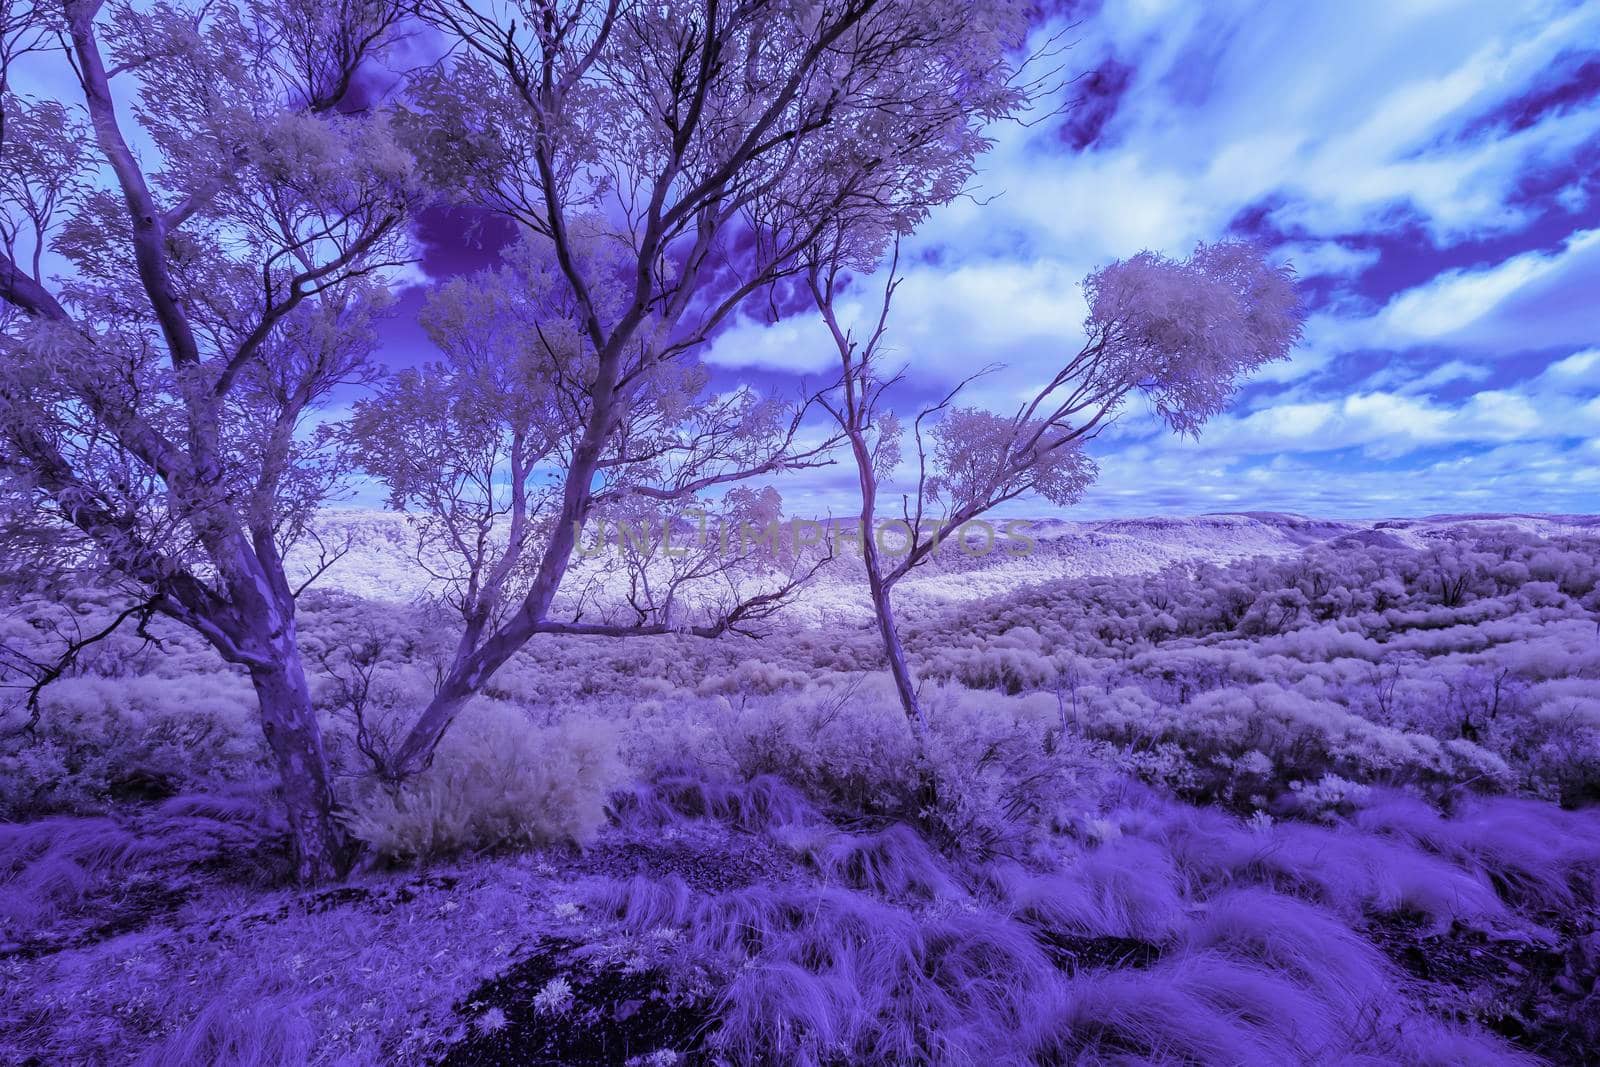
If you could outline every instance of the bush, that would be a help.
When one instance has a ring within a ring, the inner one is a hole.
[[[40,718],[34,733],[9,736],[0,752],[0,818],[14,819],[57,813],[97,813],[119,798],[146,799],[259,777],[266,764],[266,753],[249,682],[235,673],[213,670],[176,678],[143,675],[124,679],[89,676],[63,678],[42,691]]]
[[[520,708],[482,698],[469,704],[440,745],[431,767],[396,787],[373,779],[360,783],[342,816],[351,834],[386,860],[437,858],[463,852],[567,842],[583,844],[605,823],[607,796],[623,779],[613,730],[591,719],[573,719],[555,727],[536,727]]]
[[[886,676],[840,687],[815,687],[804,693],[745,698],[734,704],[722,699],[691,711],[680,705],[670,713],[653,701],[634,711],[629,727],[642,770],[700,765],[742,782],[775,775],[799,787],[817,806],[840,813],[889,817],[914,824],[946,852],[981,861],[1000,856],[1023,860],[1046,846],[1048,839],[1081,811],[1109,772],[1100,748],[1063,729],[1053,700],[1015,699],[953,687],[927,686],[923,698],[930,728],[926,753],[921,753]],[[654,744],[639,744],[640,726]]]

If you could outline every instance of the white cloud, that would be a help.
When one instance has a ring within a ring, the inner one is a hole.
[[[1361,387],[1367,389],[1389,389],[1405,395],[1426,394],[1448,385],[1482,382],[1491,376],[1493,370],[1484,364],[1452,359],[1424,371],[1414,364],[1396,359],[1368,378]]]
[[[1330,277],[1347,278],[1357,276],[1377,263],[1380,257],[1379,250],[1354,248],[1336,241],[1287,243],[1276,250],[1276,258],[1281,262],[1289,262],[1301,278]]]
[[[884,365],[913,367],[919,383],[938,390],[967,377],[982,367],[998,363],[1006,369],[976,382],[966,399],[995,402],[1007,407],[1044,366],[1082,347],[1082,324],[1087,308],[1078,282],[1087,269],[1056,260],[1019,261],[987,259],[945,267],[915,265],[904,271],[883,345]],[[818,315],[812,310],[769,325],[746,319],[718,336],[705,358],[714,365],[728,369],[763,368],[809,374],[826,373],[837,363],[837,349]],[[868,279],[839,304],[840,323],[860,337],[874,327],[881,297],[880,282]]]
[[[751,318],[741,318],[718,335],[705,355],[706,363],[731,370],[750,369],[780,370],[804,376],[828,371],[838,360],[837,348],[825,326],[816,314],[810,312],[791,316],[770,325]]]
[[[1550,364],[1540,375],[1538,381],[1557,388],[1575,387],[1586,385],[1600,389],[1600,348],[1590,348],[1573,354]]]
[[[1591,466],[1600,454],[1600,440],[1569,447],[1520,442],[1387,464],[1332,465],[1324,457],[1287,454],[1223,461],[1205,452],[1204,442],[1167,450],[1121,453],[1101,459],[1103,477],[1074,511],[1081,516],[1193,513],[1202,510],[1280,510],[1332,517],[1384,517],[1479,510],[1509,510],[1560,513],[1590,513],[1599,479],[1600,469]]]
[[[1134,67],[1133,80],[1098,144],[1079,156],[1068,152],[1048,125],[1001,129],[995,152],[983,161],[983,191],[1005,194],[988,206],[966,205],[941,214],[930,231],[935,240],[959,239],[968,245],[1016,238],[1091,261],[1128,255],[1145,247],[1179,250],[1217,235],[1240,210],[1269,200],[1279,221],[1328,238],[1368,230],[1399,211],[1414,212],[1441,242],[1516,225],[1520,214],[1510,201],[1528,167],[1600,135],[1600,107],[1549,116],[1512,135],[1496,132],[1459,142],[1454,136],[1464,123],[1519,95],[1575,42],[1600,36],[1600,8],[1556,3],[1486,5],[1470,1],[1404,5],[1365,0],[1335,5],[1261,5],[1242,2],[1154,7],[1110,3],[1083,28],[1084,36],[1066,62],[1088,67],[1111,58]]]
[[[1573,233],[1558,251],[1528,251],[1487,267],[1447,271],[1422,284],[1396,294],[1376,315],[1360,320],[1340,319],[1328,325],[1324,345],[1351,350],[1358,348],[1404,349],[1424,344],[1505,355],[1546,348],[1592,343],[1600,334],[1600,228]]]
[[[963,201],[937,213],[912,245],[941,248],[946,262],[984,261],[991,280],[1004,280],[994,261],[1043,259],[1071,266],[1067,278],[1148,247],[1179,255],[1201,240],[1215,239],[1246,208],[1270,203],[1277,222],[1307,230],[1307,237],[1278,251],[1308,277],[1353,278],[1372,268],[1379,253],[1340,242],[1347,234],[1380,232],[1400,216],[1417,219],[1442,243],[1518,225],[1522,210],[1511,203],[1525,171],[1600,135],[1600,107],[1549,116],[1518,132],[1458,138],[1463,125],[1524,93],[1573,42],[1600,34],[1600,7],[1558,3],[1484,6],[1467,0],[1396,5],[1373,0],[1330,6],[1241,3],[1105,5],[1066,60],[1087,67],[1111,57],[1134,68],[1133,79],[1099,142],[1084,153],[1070,153],[1049,124],[1001,127],[994,151],[980,161],[980,202]],[[1516,257],[1501,268],[1449,275],[1418,290],[1372,325],[1335,306],[1310,321],[1305,341],[1290,362],[1265,368],[1259,380],[1286,383],[1335,368],[1339,355],[1357,348],[1451,340],[1471,321],[1499,322],[1490,308],[1512,309],[1542,285],[1599,276],[1582,262],[1587,247],[1577,243],[1555,256]],[[1037,355],[1005,349],[1012,319],[1041,295],[1027,287],[1030,268],[1017,266],[1017,289],[918,279],[945,302],[976,298],[984,303],[959,314],[935,305],[917,313],[939,328],[907,329],[908,308],[897,309],[895,329],[909,354],[926,341],[936,350],[923,370],[951,378],[966,364],[947,353],[1003,359],[1022,375],[1046,371],[1058,346],[1044,343]],[[1585,324],[1573,301],[1486,337],[1480,348],[1531,338],[1550,346],[1571,342]]]
[[[1207,449],[1230,455],[1265,455],[1284,452],[1310,454],[1359,447],[1375,458],[1392,458],[1437,445],[1569,440],[1600,432],[1600,383],[1594,379],[1600,363],[1600,352],[1594,359],[1571,357],[1517,387],[1477,391],[1452,404],[1408,392],[1369,390],[1317,401],[1266,404],[1246,414],[1223,416],[1209,424],[1202,439]]]

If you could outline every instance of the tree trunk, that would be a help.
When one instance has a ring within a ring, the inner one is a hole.
[[[891,598],[891,584],[883,578],[877,546],[867,519],[863,527],[862,550],[868,577],[869,590],[890,673],[903,709],[920,743],[926,740],[926,722],[899,635]]]
[[[427,706],[407,733],[391,762],[389,773],[397,779],[418,773],[430,765],[437,747],[455,717],[477,688],[471,679],[477,674],[470,669],[477,656],[470,654],[464,658],[459,658],[442,682]]]
[[[610,433],[615,405],[616,357],[603,358],[591,391],[597,398],[583,437],[572,454],[563,491],[563,500],[531,586],[518,610],[485,640],[472,648],[464,638],[451,668],[428,705],[403,740],[392,763],[391,773],[399,778],[420,772],[431,763],[436,748],[461,708],[505,662],[539,632],[569,566],[579,527],[589,514],[593,476]]]
[[[540,630],[567,568],[575,539],[574,521],[556,523],[533,584],[518,611],[487,639],[473,647],[464,639],[458,649],[452,665],[425,709],[405,736],[391,763],[390,774],[399,779],[419,772],[429,765],[440,741],[467,700],[480,690],[490,677]],[[579,513],[587,501],[581,498],[563,513]]]
[[[868,575],[869,590],[890,673],[916,744],[916,771],[918,783],[917,808],[926,811],[937,809],[939,793],[937,772],[931,758],[927,723],[906,658],[893,610],[891,593],[893,581],[884,578],[876,544],[871,535],[869,519],[863,539],[863,553]]]
[[[324,747],[297,648],[283,649],[284,640],[293,641],[292,627],[289,635],[278,639],[273,665],[251,669],[251,677],[259,702],[263,729],[279,770],[295,855],[295,876],[306,885],[341,878],[346,871],[351,857],[347,841],[334,815],[334,796]]]
[[[926,733],[926,722],[908,665],[892,608],[889,589],[879,580],[869,580],[875,613],[889,668],[899,698],[905,713],[921,739]]]
[[[885,577],[875,533],[877,478],[873,465],[873,457],[862,428],[862,416],[853,400],[852,365],[847,354],[842,365],[846,383],[848,414],[841,425],[849,439],[856,466],[861,497],[860,521],[860,545],[875,617],[896,692],[919,746],[926,751],[926,722],[906,660],[893,612],[891,594],[893,580]],[[843,352],[848,341],[835,330]],[[913,550],[919,532],[913,528],[911,536]]]

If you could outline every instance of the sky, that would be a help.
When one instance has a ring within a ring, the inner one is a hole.
[[[1080,279],[1093,268],[1147,249],[1182,257],[1201,241],[1248,236],[1296,268],[1310,310],[1305,339],[1289,361],[1268,367],[1197,440],[1173,438],[1137,407],[1092,445],[1102,476],[1068,518],[1264,510],[1353,518],[1483,511],[1600,512],[1600,3],[1565,0],[1114,0],[1099,7],[1076,4],[1060,61],[1071,81],[1024,122],[997,127],[970,196],[936,212],[908,244],[888,344],[910,373],[895,403],[909,412],[985,363],[1005,365],[968,389],[963,402],[1008,412],[1082,343]],[[747,383],[788,394],[823,383],[833,349],[812,313],[779,321],[736,320],[705,353],[721,385]],[[459,213],[432,211],[421,222],[416,280],[442,279],[488,262],[506,230],[492,219],[467,227]],[[854,474],[845,465],[786,475],[780,483],[790,514],[849,513],[854,501]],[[411,365],[432,354],[415,320],[424,287],[405,291],[384,334],[384,360]],[[1012,514],[1062,514],[1042,500],[1013,503]],[[382,494],[369,486],[353,502],[379,504]]]
[[[989,361],[1006,367],[969,388],[965,401],[1006,411],[1082,343],[1080,278],[1098,265],[1148,249],[1182,257],[1198,242],[1238,235],[1259,241],[1296,268],[1310,310],[1305,339],[1291,359],[1257,376],[1197,440],[1173,438],[1137,408],[1092,446],[1102,477],[1069,515],[1081,517],[1267,510],[1350,518],[1490,511],[1593,512],[1600,509],[1600,3],[1421,0],[1280,2],[1119,0],[1078,12],[1063,61],[1074,80],[1027,122],[998,127],[970,198],[938,211],[909,244],[888,339],[915,384],[898,398],[908,411]],[[814,314],[777,322],[737,321],[706,353],[724,381],[795,390],[826,375],[831,349]],[[837,467],[788,475],[780,485],[792,513],[849,512],[854,475]],[[425,269],[448,274],[476,258],[449,221],[435,225]],[[1021,500],[1012,512],[1059,513],[1041,501]]]
[[[1229,235],[1253,238],[1296,267],[1310,310],[1305,339],[1290,361],[1267,368],[1197,440],[1174,439],[1138,410],[1093,446],[1103,475],[1073,513],[1086,517],[1269,509],[1347,518],[1491,511],[1600,511],[1600,4],[1471,1],[1264,3],[1118,0],[1082,18],[1065,61],[1078,78],[1061,119],[999,128],[975,197],[939,212],[913,241],[913,266],[896,298],[891,340],[916,378],[937,388],[994,359],[1009,369],[981,383],[973,397],[1004,411],[1081,343],[1084,303],[1076,283],[1093,267],[1147,248],[1180,257],[1197,243]],[[732,371],[823,366],[828,347],[805,318],[769,327],[747,322],[719,338],[709,360]],[[806,489],[831,505],[848,497],[848,480],[826,471]],[[1017,511],[1051,510],[1019,501]]]

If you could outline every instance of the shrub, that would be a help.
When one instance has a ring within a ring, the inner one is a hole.
[[[686,928],[676,950],[696,966],[710,966],[729,977],[716,1002],[717,1027],[709,1037],[710,1047],[728,1063],[899,1063],[966,1064],[1010,1050],[1019,1031],[1057,979],[1044,953],[1021,925],[989,916],[961,912],[925,917],[870,896],[835,888],[754,886],[720,895],[692,895],[680,880],[637,879],[600,886],[591,900],[595,910],[640,935],[661,928]]]
[[[1012,906],[1027,924],[1056,935],[1135,939],[1155,943],[1168,939],[1183,921],[1183,903],[1177,893],[1175,872],[1169,859],[1149,842],[1120,838],[1084,854],[1057,874],[1018,878],[1005,890]]]
[[[824,838],[804,850],[811,861],[828,882],[841,884],[892,899],[931,899],[955,894],[955,885],[939,860],[915,831],[903,824],[894,824],[876,833],[863,836],[842,834]]]
[[[710,780],[686,767],[665,767],[648,782],[637,783],[611,797],[612,818],[621,824],[655,829],[683,818],[709,818],[725,821],[751,833],[814,821],[818,818],[810,805],[794,788],[776,776],[762,775],[743,783],[717,779]]]
[[[212,670],[175,678],[146,675],[124,678],[85,676],[60,679],[42,692],[40,718],[34,734],[9,736],[0,752],[0,818],[18,818],[57,813],[86,814],[101,811],[115,799],[155,797],[258,777],[265,765],[265,746],[256,717],[255,699],[247,681],[233,672]]]
[[[61,920],[72,917],[96,900],[113,903],[136,886],[159,885],[175,894],[193,879],[196,867],[266,861],[253,872],[270,880],[281,874],[270,857],[251,856],[253,849],[282,831],[262,809],[261,797],[238,793],[177,797],[127,818],[60,816],[23,823],[0,823],[0,939],[20,942]]]
[[[604,823],[606,798],[623,777],[613,730],[593,720],[576,718],[551,729],[534,726],[520,708],[481,698],[470,704],[441,744],[430,768],[396,787],[370,779],[359,784],[343,816],[352,835],[389,860],[435,858],[462,852],[563,842],[585,843]]]
[[[287,1063],[310,1063],[315,1046],[315,1031],[305,1016],[304,1006],[288,996],[255,1002],[239,1003],[230,997],[220,997],[206,1005],[187,1025],[147,1052],[138,1062],[138,1067],[204,1067],[223,1063],[239,1067],[275,1067]]]

